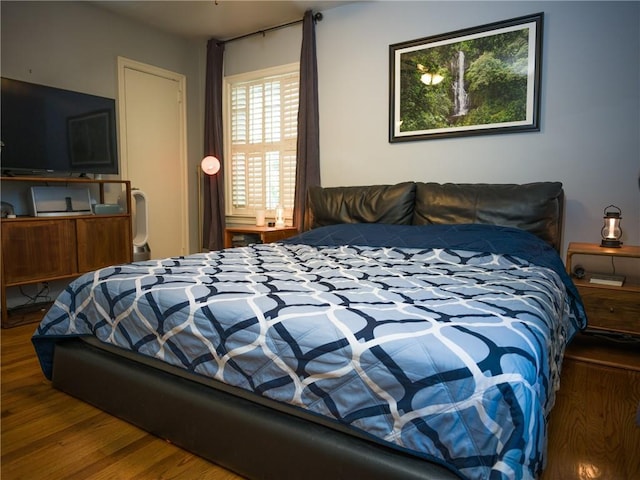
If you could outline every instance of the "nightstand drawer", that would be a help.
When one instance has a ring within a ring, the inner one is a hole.
[[[583,286],[578,286],[579,290],[583,300],[589,321],[589,327],[598,328],[640,335],[640,293],[633,291],[620,290],[611,288],[603,288]]]

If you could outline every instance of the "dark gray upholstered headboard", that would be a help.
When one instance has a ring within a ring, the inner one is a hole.
[[[406,182],[394,185],[385,185],[342,187],[311,187],[308,192],[305,230],[340,223],[367,223],[410,224],[414,225],[476,223],[516,227],[531,232],[551,244],[559,252],[561,245],[564,199],[562,182],[540,182],[525,184],[469,184]]]

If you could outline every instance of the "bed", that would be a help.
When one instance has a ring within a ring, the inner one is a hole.
[[[558,390],[563,351],[575,333],[587,326],[581,300],[558,255],[562,228],[563,190],[557,181],[522,185],[406,183],[400,184],[310,189],[304,232],[285,241],[109,267],[81,276],[62,293],[38,327],[32,339],[44,373],[54,386],[248,478],[441,479],[536,478],[545,467],[547,419]]]

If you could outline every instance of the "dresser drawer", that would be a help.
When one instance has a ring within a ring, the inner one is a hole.
[[[578,287],[584,303],[588,318],[590,327],[640,335],[640,292],[619,289],[583,286]]]

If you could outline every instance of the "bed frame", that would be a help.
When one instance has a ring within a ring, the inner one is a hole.
[[[454,479],[460,477],[447,467],[384,445],[366,435],[358,435],[318,416],[262,398],[257,398],[239,389],[183,372],[176,368],[89,339],[74,339],[60,341],[55,348],[52,383],[54,387],[241,475],[253,479],[390,479]],[[547,241],[559,250],[561,243],[563,200],[562,183],[546,182],[522,185],[405,183],[381,186],[314,188],[309,191],[305,229],[336,223],[369,222],[415,224],[440,223],[486,223],[519,227],[534,233]]]

